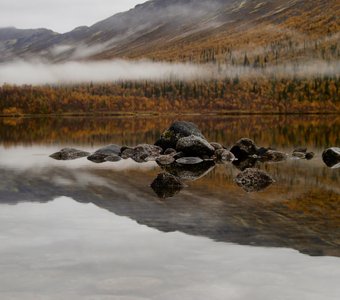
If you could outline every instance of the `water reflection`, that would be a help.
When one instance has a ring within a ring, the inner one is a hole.
[[[73,146],[92,153],[101,145],[110,144],[129,145],[133,146],[142,143],[153,143],[162,131],[171,123],[172,119],[145,118],[93,119],[73,118],[61,119],[22,119],[18,121],[11,119],[2,119],[0,157],[0,202],[11,204],[22,202],[47,202],[62,195],[83,203],[92,203],[120,216],[127,216],[141,224],[166,232],[178,231],[194,235],[205,236],[218,241],[231,242],[246,245],[289,247],[311,255],[329,255],[340,256],[340,200],[340,170],[327,168],[321,160],[323,148],[339,144],[340,120],[333,116],[311,116],[299,117],[287,116],[243,117],[186,117],[186,119],[196,122],[208,139],[226,145],[231,144],[241,137],[252,137],[259,145],[270,146],[290,154],[295,146],[304,145],[317,154],[313,160],[289,160],[280,163],[252,162],[238,162],[216,165],[212,162],[205,162],[199,166],[168,165],[160,167],[154,162],[138,164],[129,159],[113,163],[93,164],[84,157],[73,161],[55,161],[47,156],[66,146]],[[234,178],[246,167],[255,166],[267,172],[275,179],[276,183],[259,193],[249,194],[235,184]],[[165,191],[161,189],[151,190],[150,185],[161,171],[183,178],[187,187]]]
[[[64,197],[47,204],[26,203],[15,206],[2,205],[0,211],[1,240],[0,247],[0,299],[52,299],[79,299],[170,300],[175,299],[188,300],[192,299],[199,300],[213,299],[218,300],[269,300],[277,298],[292,299],[337,300],[340,293],[340,259],[327,257],[315,259],[288,249],[254,248],[213,242],[208,239],[193,237],[177,232],[165,234],[156,230],[140,225],[128,219],[111,214],[92,205],[84,205]]]

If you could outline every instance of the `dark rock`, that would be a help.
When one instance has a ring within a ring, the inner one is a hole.
[[[191,135],[192,136],[185,137],[178,140],[176,147],[177,151],[180,151],[184,153],[188,156],[196,157],[196,156],[200,157],[205,156],[211,157],[214,154],[215,150],[206,140],[202,138],[197,136]]]
[[[110,162],[117,162],[123,159],[119,156],[115,155],[110,155],[106,157],[105,156],[105,161]]]
[[[213,170],[215,166],[214,162],[210,160],[211,161],[204,161],[198,164],[190,165],[186,165],[175,163],[174,163],[170,165],[161,166],[165,171],[173,175],[182,180],[185,180],[194,181],[203,177],[209,173]]]
[[[267,162],[269,161],[274,162],[278,162],[287,160],[287,154],[283,152],[272,150],[267,150],[265,153],[260,156],[259,160],[262,162]]]
[[[176,150],[172,148],[169,148],[164,151],[164,155],[174,155],[178,152]]]
[[[124,159],[132,158],[135,152],[134,149],[135,148],[127,147],[126,146],[122,148],[121,154],[120,156]]]
[[[305,156],[306,159],[308,160],[312,160],[314,158],[315,154],[316,153],[311,152],[307,152]]]
[[[65,148],[51,155],[50,156],[50,157],[56,160],[74,160],[80,158],[86,157],[90,155],[90,154],[91,153],[80,150],[72,148]]]
[[[216,150],[224,149],[222,148],[224,147],[220,144],[215,142],[211,142],[210,145]]]
[[[257,150],[257,155],[261,157],[261,156],[265,155],[268,150],[271,150],[269,148],[261,147]]]
[[[259,160],[257,158],[251,157],[246,157],[248,158],[235,160],[232,162],[235,167],[240,170],[243,171],[249,168],[252,168],[259,164]]]
[[[180,121],[176,121],[178,122],[175,122],[163,133],[158,141],[156,141],[155,145],[161,147],[164,151],[169,148],[176,148],[177,143],[179,139],[193,135],[199,137],[203,139],[205,139],[205,138],[195,124],[194,124],[190,122]]]
[[[250,168],[248,169],[247,169],[241,173],[236,177],[235,182],[247,192],[255,192],[260,191],[266,188],[271,185],[274,181],[272,177],[267,173],[261,170],[254,168]]]
[[[204,161],[201,158],[197,157],[184,157],[179,159],[178,160],[177,158],[176,163],[184,165],[193,165],[202,163]]]
[[[177,152],[179,153],[174,154],[174,156],[173,156],[175,159],[176,160],[180,158],[181,158],[185,157],[185,153],[181,152]]]
[[[156,179],[152,182],[151,187],[157,195],[158,197],[163,198],[168,198],[172,197],[181,191],[184,187],[184,185],[179,179],[172,175],[167,173],[162,173],[158,175]]]
[[[231,149],[230,152],[232,152],[235,156],[236,158],[240,159],[244,159],[248,157],[253,155],[257,155],[257,150],[258,150],[253,140],[245,138],[241,138]]]
[[[175,162],[175,158],[171,155],[162,155],[156,158],[156,162],[160,165],[167,165],[171,164]]]
[[[231,162],[235,160],[236,160],[234,154],[227,150],[222,148],[215,151],[215,156],[217,161],[222,162]]]
[[[146,161],[154,160],[161,155],[162,150],[163,151],[160,147],[153,145],[145,144],[141,144],[133,148],[125,147],[124,146],[121,156],[124,160],[130,158],[139,163],[148,162]]]
[[[118,158],[121,152],[121,146],[115,144],[111,144],[111,145],[106,146],[99,149],[87,158],[89,160],[95,163],[102,163],[107,161],[106,158],[111,157],[109,159],[117,161],[120,159]]]
[[[340,148],[336,147],[332,147],[332,148],[327,149],[323,152],[322,157],[325,164],[329,167],[338,167],[338,164],[340,164]]]

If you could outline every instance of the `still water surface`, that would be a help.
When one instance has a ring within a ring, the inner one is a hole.
[[[340,170],[327,168],[321,160],[321,152],[327,147],[340,145],[340,118],[332,116],[248,116],[240,117],[190,116],[183,119],[195,122],[209,140],[231,145],[241,137],[252,137],[260,146],[271,146],[290,154],[295,146],[306,146],[317,155],[312,161],[290,159],[282,163],[268,163],[255,165],[273,175],[277,183],[258,193],[246,193],[232,181],[240,171],[233,164],[219,165],[204,171],[205,176],[186,182],[187,187],[171,198],[159,199],[149,184],[162,170],[155,162],[139,164],[129,160],[116,163],[94,164],[85,159],[65,162],[55,161],[47,156],[61,148],[71,146],[90,151],[111,143],[134,146],[139,143],[153,143],[175,118],[80,118],[0,119],[0,293],[0,299],[254,299],[340,299]]]

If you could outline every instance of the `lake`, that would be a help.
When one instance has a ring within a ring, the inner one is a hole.
[[[320,157],[324,149],[333,146],[340,146],[340,117],[335,115],[269,115],[237,116],[186,116],[18,118],[0,118],[0,299],[162,299],[269,299],[340,299],[340,169],[327,168]],[[254,167],[267,171],[276,182],[261,192],[247,193],[233,181],[243,167],[232,163],[207,166],[201,170],[183,169],[176,171],[187,175],[186,186],[169,197],[162,197],[149,186],[160,172],[165,172],[155,162],[139,163],[129,160],[96,164],[83,158],[72,161],[56,161],[48,156],[64,147],[73,147],[91,152],[105,145],[114,144],[133,146],[142,143],[153,144],[164,130],[176,119],[193,121],[208,139],[230,147],[241,137],[251,137],[259,146],[272,147],[290,154],[295,147],[305,146],[316,154],[313,160],[293,159],[278,163],[253,163]]]

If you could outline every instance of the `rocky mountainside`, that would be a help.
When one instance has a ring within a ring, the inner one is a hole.
[[[45,29],[29,30],[20,30],[13,28],[0,28],[0,61],[6,61],[18,58],[28,58],[37,57],[55,61],[87,59],[136,58],[145,57],[157,60],[166,60],[208,62],[244,63],[244,54],[248,52],[250,61],[257,59],[260,63],[311,57],[325,59],[339,58],[339,23],[337,17],[340,11],[340,7],[337,0],[313,0],[309,1],[297,0],[192,0],[153,0],[137,6],[129,11],[117,14],[90,27],[82,26],[64,34],[59,34]]]

